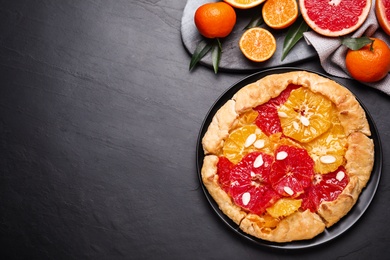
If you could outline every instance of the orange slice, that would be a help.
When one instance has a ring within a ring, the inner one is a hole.
[[[232,131],[227,139],[224,144],[223,149],[223,155],[227,158],[233,163],[236,164],[247,154],[254,151],[261,151],[265,152],[270,153],[270,142],[268,137],[255,125],[246,125]]]
[[[248,111],[239,116],[238,121],[240,126],[246,125],[254,123],[256,119],[258,116],[258,112],[252,109]]]
[[[321,94],[315,93],[306,88],[302,87],[291,92],[290,96],[284,104],[278,108],[278,113],[283,131],[286,136],[303,143],[306,143],[311,141],[325,132],[330,128],[331,124],[332,105],[331,101],[323,97]]]
[[[347,139],[345,135],[344,130],[340,122],[335,113],[332,119],[332,127],[325,133],[319,137],[309,143],[305,144],[305,147],[315,163],[315,172],[318,173],[325,174],[336,171],[344,162],[344,157],[346,150],[347,143]]]
[[[284,198],[280,198],[275,204],[265,210],[273,217],[276,218],[285,217],[292,214],[293,213],[299,209],[302,203],[302,200],[298,199]]]
[[[241,9],[248,9],[259,5],[265,1],[266,0],[223,0],[227,3],[236,8]]]
[[[262,62],[267,60],[272,57],[276,50],[276,41],[273,35],[267,30],[263,28],[256,27],[247,30],[240,38],[239,45],[240,49],[245,56],[249,59],[256,62]]]
[[[264,4],[262,10],[262,15],[265,23],[270,27],[274,29],[282,29],[287,27],[293,24],[296,20],[298,16],[298,5],[296,0],[267,0]]]

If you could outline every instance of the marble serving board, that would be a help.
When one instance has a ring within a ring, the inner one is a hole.
[[[313,47],[308,45],[303,38],[296,44],[283,61],[281,60],[282,54],[283,43],[288,29],[276,30],[270,28],[264,23],[260,26],[269,30],[275,37],[277,44],[277,48],[275,54],[267,61],[259,63],[253,62],[247,59],[241,52],[238,45],[239,40],[245,29],[253,17],[257,17],[261,13],[262,3],[260,6],[246,10],[235,9],[237,16],[237,22],[231,34],[225,38],[221,40],[223,52],[221,58],[219,67],[219,71],[245,72],[251,72],[274,67],[298,64],[303,61],[316,57],[318,57]],[[181,37],[184,45],[188,52],[192,55],[197,47],[198,43],[204,39],[198,32],[194,22],[194,13],[199,6],[211,0],[188,0],[183,12],[181,23]],[[211,51],[199,63],[203,65],[212,68]]]

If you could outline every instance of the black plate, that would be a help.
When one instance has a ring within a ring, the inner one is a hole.
[[[202,125],[197,143],[197,169],[199,180],[205,195],[210,204],[221,220],[225,223],[239,235],[259,245],[272,248],[287,249],[302,249],[317,246],[325,243],[337,237],[346,231],[354,225],[367,209],[371,202],[374,196],[378,186],[382,169],[382,149],[377,128],[371,116],[364,105],[358,100],[365,111],[372,133],[371,138],[373,139],[375,147],[375,160],[371,177],[366,187],[361,194],[357,202],[348,214],[337,223],[330,228],[326,229],[323,233],[310,240],[298,241],[283,243],[274,243],[259,239],[245,233],[228,217],[221,211],[203,184],[201,177],[201,171],[204,155],[201,141],[213,117],[220,107],[236,93],[239,89],[268,75],[294,71],[303,70],[298,68],[275,68],[256,73],[243,79],[235,84],[219,97],[208,113]],[[329,77],[314,71],[306,70],[320,75],[329,79]]]

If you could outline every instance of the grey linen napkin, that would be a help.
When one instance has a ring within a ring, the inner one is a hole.
[[[345,78],[351,78],[346,68],[345,61],[346,52],[348,50],[346,46],[341,45],[341,40],[338,38],[333,38],[322,36],[313,31],[305,32],[304,34],[305,39],[308,44],[312,45],[318,54],[321,65],[326,72],[334,76]],[[379,38],[384,41],[390,46],[390,37],[385,34],[380,28],[375,15],[375,2],[374,0],[369,14],[363,25],[355,32],[347,36],[354,37],[359,37],[363,36]],[[377,89],[389,95],[390,95],[390,75],[388,74],[385,78],[380,81],[373,83],[364,83],[364,84]]]

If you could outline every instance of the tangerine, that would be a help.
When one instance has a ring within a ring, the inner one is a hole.
[[[265,23],[270,27],[274,29],[283,29],[289,26],[295,22],[298,16],[298,5],[296,0],[269,0],[264,3],[262,10],[262,15]]]
[[[245,56],[249,59],[256,62],[262,62],[268,60],[275,53],[276,49],[276,41],[273,35],[267,30],[263,28],[256,27],[246,30],[240,39],[239,44],[240,49]]]
[[[376,0],[375,9],[376,15],[378,22],[384,31],[389,35],[390,35],[390,0]]]
[[[200,34],[207,38],[222,38],[228,36],[232,31],[236,23],[236,14],[234,8],[228,4],[224,2],[218,2],[214,3],[207,3],[202,5],[195,11],[194,20],[196,26]]]
[[[320,34],[331,37],[336,37],[348,34],[359,28],[367,18],[371,7],[371,0],[332,0],[328,1],[308,0],[299,0],[299,5],[302,16],[308,25],[315,31]]]
[[[259,5],[265,1],[266,0],[223,0],[227,3],[236,8],[241,9],[248,9]]]
[[[390,70],[390,49],[386,43],[380,39],[376,38],[371,38],[375,42],[366,45],[362,48],[357,50],[353,50],[349,49],[346,55],[345,64],[346,62],[346,67],[350,75],[355,79],[362,82],[375,82],[380,80],[387,76]]]

